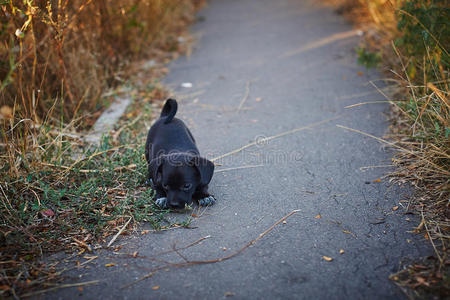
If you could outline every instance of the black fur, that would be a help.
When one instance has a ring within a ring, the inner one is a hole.
[[[195,143],[195,140],[184,122],[179,119],[174,117],[177,111],[177,104],[176,100],[168,99],[163,108],[160,117],[150,129],[148,133],[145,149],[145,154],[148,164],[148,175],[151,182],[156,193],[156,203],[163,207],[184,208],[185,204],[191,204],[193,199],[198,201],[200,205],[209,205],[214,204],[215,200],[208,192],[208,185],[214,173],[214,164],[201,156]]]

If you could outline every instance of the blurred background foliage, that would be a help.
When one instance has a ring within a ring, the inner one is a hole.
[[[153,57],[160,51],[177,51],[179,35],[193,19],[194,10],[201,2],[196,0],[46,0],[0,0],[0,6],[0,106],[5,106],[2,114],[3,118],[10,118],[12,113],[19,119],[25,118],[32,119],[35,123],[40,124],[57,99],[61,100],[65,119],[69,121],[81,112],[91,112],[102,107],[100,96],[108,88],[127,78],[127,67],[130,63],[139,59]]]

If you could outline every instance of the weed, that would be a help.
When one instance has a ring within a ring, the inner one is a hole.
[[[381,55],[382,54],[368,51],[363,47],[360,47],[356,49],[356,50],[358,57],[358,63],[365,66],[368,69],[376,67],[381,61]]]

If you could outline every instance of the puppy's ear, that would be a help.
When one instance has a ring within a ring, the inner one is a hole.
[[[164,162],[165,161],[164,156],[160,156],[158,157],[153,159],[149,162],[148,167],[149,176],[152,178],[154,183],[156,183],[160,181],[161,180],[158,175],[158,173],[161,173],[162,165]]]
[[[214,171],[214,164],[210,161],[202,157],[197,156],[193,158],[193,163],[195,168],[196,167],[200,174],[200,181],[201,185],[207,185],[211,181]]]

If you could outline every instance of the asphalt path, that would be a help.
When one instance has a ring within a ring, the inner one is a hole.
[[[411,192],[408,188],[390,184],[384,176],[389,172],[393,153],[380,142],[360,132],[382,137],[388,130],[387,103],[368,104],[345,108],[352,104],[385,100],[381,92],[388,88],[381,73],[357,65],[355,49],[361,37],[343,18],[311,1],[289,0],[212,0],[199,14],[199,21],[191,30],[198,39],[190,56],[180,58],[171,64],[165,83],[179,100],[178,116],[186,122],[195,136],[201,153],[218,164],[209,189],[218,200],[214,206],[194,211],[190,229],[180,228],[157,233],[137,234],[130,237],[120,237],[114,244],[124,246],[117,252],[133,254],[138,257],[128,257],[106,250],[97,251],[98,259],[71,273],[68,282],[83,282],[99,280],[98,284],[63,289],[47,294],[43,298],[78,299],[219,299],[229,297],[240,299],[399,299],[405,296],[388,278],[404,261],[430,253],[422,238],[409,233],[416,224],[411,215],[404,215],[403,204]],[[185,213],[170,216],[183,220],[191,214]],[[288,218],[270,227],[291,213]]]

